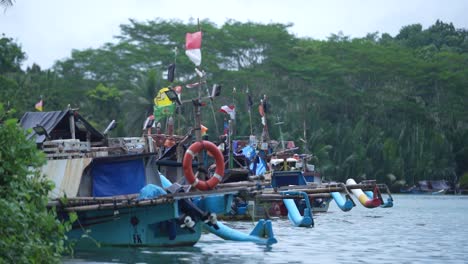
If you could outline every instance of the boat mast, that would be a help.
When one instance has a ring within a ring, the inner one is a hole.
[[[280,122],[280,119],[278,115],[277,118],[277,123],[274,124],[277,125],[278,125],[279,129],[281,144],[283,151],[285,148],[285,146],[283,136],[281,125],[285,123],[284,122]]]
[[[194,127],[196,141],[202,141],[201,128],[201,117],[202,95],[201,97],[202,86],[207,84],[203,84],[202,80],[205,76],[203,71],[197,67],[194,68],[196,72],[199,77],[199,86],[197,87],[198,91],[198,98],[196,98],[193,102],[195,113],[195,129]],[[199,168],[200,166],[204,160],[202,152],[200,151],[197,155],[198,164]],[[199,177],[203,180],[207,180],[207,175],[203,173],[200,174],[203,174]],[[197,20],[198,31],[201,31],[200,23],[198,17]]]
[[[264,126],[263,129],[261,140],[261,142],[267,142],[269,141],[269,137],[267,121],[267,116],[266,114],[267,110],[265,106],[267,105],[267,97],[265,94],[262,100],[261,98],[261,102],[260,102],[263,113],[262,122]]]

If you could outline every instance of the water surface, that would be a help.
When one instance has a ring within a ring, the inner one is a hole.
[[[193,247],[182,247],[169,249],[145,248],[98,248],[75,251],[74,258],[64,258],[65,263],[214,263],[222,264],[229,263],[468,263],[468,196],[437,195],[394,195],[394,207],[369,209],[365,208],[359,204],[349,212],[343,212],[332,202],[328,213],[314,215],[315,228],[305,228],[293,227],[287,219],[273,219],[273,227],[278,243],[268,247],[250,243],[225,241],[211,234],[204,234],[199,242]],[[230,226],[248,233],[255,226],[254,222],[226,222]]]

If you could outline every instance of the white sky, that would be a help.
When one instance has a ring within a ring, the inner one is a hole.
[[[0,10],[0,32],[13,39],[22,46],[28,57],[24,64],[23,68],[35,62],[44,69],[51,67],[55,61],[70,57],[72,49],[98,48],[107,42],[114,41],[113,36],[120,34],[119,24],[128,24],[128,19],[133,18],[140,22],[157,18],[170,19],[178,19],[186,22],[191,18],[209,19],[220,27],[228,18],[243,22],[250,21],[264,23],[274,22],[283,23],[293,22],[291,32],[301,37],[310,37],[316,39],[324,39],[332,33],[342,32],[352,37],[362,37],[369,33],[377,31],[395,36],[403,26],[420,22],[426,29],[438,19],[447,22],[451,22],[458,28],[468,28],[468,1],[460,0],[326,0],[319,1],[310,0],[140,0],[15,0],[14,5],[6,10]]]

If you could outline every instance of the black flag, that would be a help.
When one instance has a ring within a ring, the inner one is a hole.
[[[168,73],[167,78],[169,82],[173,82],[174,80],[175,75],[175,71],[176,65],[174,64],[170,64],[168,68]]]

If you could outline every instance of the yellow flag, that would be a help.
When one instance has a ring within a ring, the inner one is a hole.
[[[174,103],[167,97],[167,96],[165,92],[169,90],[170,89],[166,87],[164,88],[160,89],[157,95],[154,99],[154,102],[156,106],[168,106]]]

